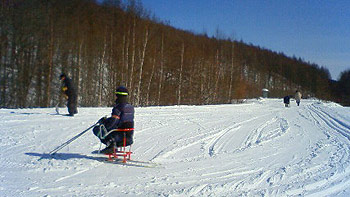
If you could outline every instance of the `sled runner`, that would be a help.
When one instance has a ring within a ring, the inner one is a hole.
[[[111,154],[111,161],[110,159],[105,157],[106,154],[100,153],[99,154],[98,150],[96,150],[90,153],[93,155],[91,156],[93,159],[103,163],[110,164],[122,165],[123,166],[135,167],[154,168],[159,167],[162,165],[153,162],[151,161],[144,161],[129,159],[127,159],[127,162],[124,162],[124,157],[119,159],[113,157],[113,154]],[[100,155],[103,154],[103,157],[97,157],[96,154]]]
[[[108,157],[108,161],[113,161],[121,157],[123,158],[123,163],[126,163],[126,161],[131,159],[131,155],[132,153],[131,148],[131,144],[129,145],[127,145],[126,134],[126,132],[130,132],[134,130],[134,128],[127,128],[125,129],[117,129],[111,130],[108,134],[112,133],[113,132],[123,132],[123,141],[121,146],[114,147],[113,149],[113,153],[106,153],[105,155],[109,156]]]

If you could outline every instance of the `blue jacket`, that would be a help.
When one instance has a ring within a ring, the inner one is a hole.
[[[134,128],[134,108],[131,104],[125,103],[118,103],[113,107],[112,112],[112,116],[115,115],[120,117],[120,119],[115,118],[111,117],[105,120],[103,124],[104,124],[108,132],[109,131],[113,129],[123,129]],[[133,130],[131,131],[117,132],[113,132],[111,137],[114,138],[115,142],[117,142],[117,146],[122,146],[123,142],[122,140],[124,136],[125,133],[126,137],[126,145],[131,145],[133,142],[133,136],[134,132]]]
[[[118,119],[115,119],[115,121],[113,125],[111,125],[112,127],[112,129],[123,128],[121,129],[128,128],[134,128],[134,108],[131,104],[125,103],[117,103],[112,110],[112,116],[115,115],[116,115],[120,117],[119,121]]]
[[[289,104],[290,102],[290,97],[289,96],[285,96],[284,98],[284,102],[285,104]]]

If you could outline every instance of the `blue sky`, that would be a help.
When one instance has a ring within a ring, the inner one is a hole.
[[[350,1],[346,0],[141,0],[143,6],[157,17],[163,21],[169,21],[171,26],[197,33],[201,33],[205,32],[210,36],[214,35],[217,29],[226,36],[278,52],[282,52],[291,57],[293,56],[300,57],[306,61],[328,68],[333,79],[338,79],[339,73],[350,68]]]

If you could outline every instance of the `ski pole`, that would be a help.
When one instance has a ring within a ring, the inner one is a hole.
[[[77,135],[70,139],[64,143],[57,147],[53,150],[48,154],[53,155],[66,146],[81,136],[93,127],[99,123],[95,123],[95,124],[91,126]]]

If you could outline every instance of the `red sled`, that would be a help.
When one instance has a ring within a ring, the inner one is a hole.
[[[126,129],[116,129],[109,131],[112,132],[125,132],[122,134],[124,134],[123,138],[123,142],[122,146],[116,147],[114,147],[113,152],[114,153],[109,153],[105,154],[108,155],[108,161],[113,161],[118,158],[121,157],[123,158],[123,161],[121,162],[126,163],[128,159],[129,161],[131,158],[132,151],[131,150],[131,145],[126,145],[126,132],[130,132],[134,130],[134,128],[128,128]]]

